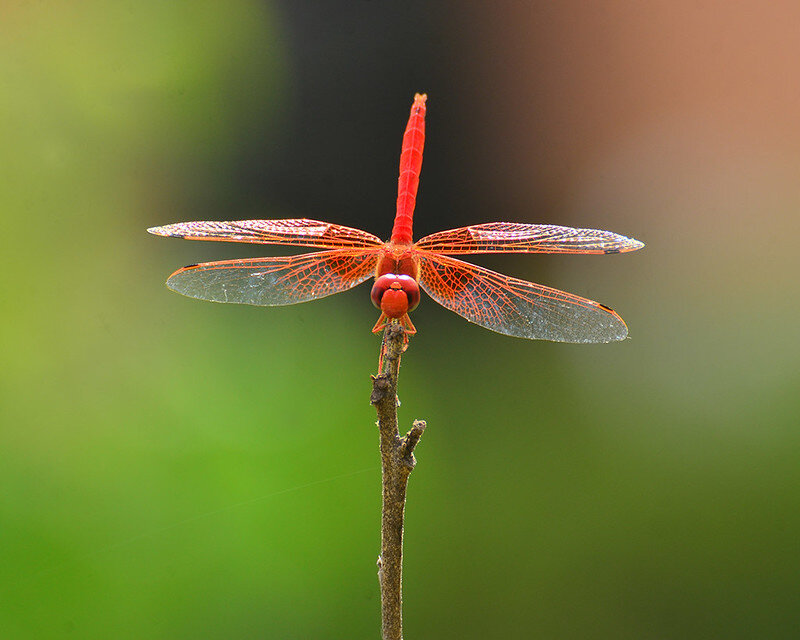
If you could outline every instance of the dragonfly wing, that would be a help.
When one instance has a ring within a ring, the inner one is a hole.
[[[174,291],[190,297],[216,302],[271,306],[288,305],[325,297],[351,288],[373,276],[377,259],[377,252],[346,250],[333,250],[292,256],[242,259],[205,263],[184,267],[171,275],[167,281],[167,286]]]
[[[481,267],[443,256],[422,255],[420,285],[437,302],[474,323],[496,332],[516,337],[576,343],[605,343],[624,339],[628,332],[624,321],[612,310],[598,303],[564,292],[497,273]]]
[[[642,242],[607,231],[590,229],[578,229],[564,226],[498,222],[475,225],[440,232],[424,237],[414,245],[419,249],[444,254],[465,254],[513,252],[522,253],[555,253],[600,254],[619,253],[637,250],[645,246]]]
[[[384,244],[378,237],[361,230],[341,225],[306,219],[284,219],[278,220],[205,221],[185,222],[149,228],[148,232],[157,235],[194,240],[209,240],[267,244],[304,246],[330,249],[343,248],[370,248]]]

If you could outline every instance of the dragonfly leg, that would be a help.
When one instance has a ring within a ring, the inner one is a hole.
[[[403,327],[404,331],[403,342],[403,353],[407,350],[409,342],[409,336],[416,334],[417,331],[410,318],[408,314],[404,314],[397,322]]]
[[[381,313],[381,314],[377,321],[372,330],[373,333],[378,333],[384,329],[391,320],[384,314],[386,313]]]
[[[399,320],[399,322],[403,327],[407,335],[413,335],[417,333],[417,331],[410,318],[408,314],[404,314]]]
[[[404,316],[398,319],[385,319],[381,324],[380,319],[376,327],[378,331],[383,329],[391,323],[399,324],[404,329],[403,334],[403,343],[402,354],[407,350],[409,343],[409,336],[416,334],[417,330],[406,313]],[[381,372],[384,357],[386,350],[386,335],[385,332],[382,341],[379,358],[378,371]]]
[[[416,334],[417,331],[408,314],[404,314],[401,318],[390,318],[382,313],[372,330],[373,333],[377,333],[385,329],[389,324],[394,323],[399,324],[404,328],[403,341],[403,353],[408,348],[409,340],[409,336]],[[377,372],[381,373],[384,356],[386,351],[385,333],[382,341]]]
[[[380,347],[378,366],[378,374],[382,373],[383,368],[383,364],[384,356],[386,352],[386,338],[385,333],[382,337],[381,348]]]

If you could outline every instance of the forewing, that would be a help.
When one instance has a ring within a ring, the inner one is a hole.
[[[628,334],[626,324],[614,311],[598,303],[561,291],[507,276],[449,257],[430,255],[421,255],[420,285],[437,302],[472,322],[499,333],[524,338],[576,343],[605,343],[624,339]]]
[[[284,219],[279,220],[203,221],[185,222],[150,228],[147,231],[156,235],[194,240],[209,240],[267,244],[304,246],[330,249],[343,248],[369,248],[379,246],[384,243],[377,237],[361,230],[341,225],[306,219]]]
[[[377,258],[377,252],[346,250],[334,250],[291,256],[232,260],[198,264],[185,267],[172,274],[167,281],[167,287],[189,297],[217,302],[247,304],[261,306],[274,306],[294,304],[320,298],[350,289],[373,276]]]
[[[633,251],[641,248],[645,245],[639,241],[607,231],[590,229],[578,229],[564,226],[498,222],[475,225],[439,232],[423,238],[414,245],[419,249],[443,254],[465,254],[513,252],[518,253],[553,253],[606,254]]]

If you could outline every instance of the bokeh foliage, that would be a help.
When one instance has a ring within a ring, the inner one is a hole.
[[[316,303],[275,310],[204,304],[168,293],[161,282],[177,266],[258,250],[151,238],[145,227],[186,219],[309,216],[356,224],[383,235],[388,231],[401,128],[414,90],[431,93],[429,141],[420,205],[426,231],[503,218],[526,198],[503,191],[513,172],[526,173],[525,150],[509,159],[477,153],[487,132],[519,122],[512,92],[496,121],[457,103],[457,97],[481,94],[467,79],[483,51],[484,78],[491,85],[492,38],[477,39],[463,58],[456,53],[469,17],[420,37],[450,47],[449,69],[435,55],[421,80],[392,49],[388,28],[366,34],[379,10],[370,3],[337,22],[322,2],[297,10],[255,2],[6,2],[0,27],[0,130],[2,283],[0,349],[0,638],[376,638],[379,471],[374,413],[367,401],[378,348],[365,287]],[[611,257],[485,259],[484,264],[611,303],[630,322],[632,339],[620,345],[581,346],[525,343],[488,333],[423,300],[401,375],[401,421],[425,417],[429,424],[409,490],[405,588],[407,638],[615,638],[796,637],[800,467],[798,338],[794,234],[797,230],[796,147],[709,147],[690,164],[694,129],[663,126],[628,138],[562,206],[571,219],[529,215],[528,221],[605,226],[648,242],[641,254]],[[342,83],[341,93],[314,93],[302,71],[310,58],[320,85]],[[752,231],[764,209],[774,218],[755,239]],[[293,184],[298,191],[268,195],[270,183]],[[348,90],[374,82],[379,98]],[[388,205],[376,213],[377,193]]]

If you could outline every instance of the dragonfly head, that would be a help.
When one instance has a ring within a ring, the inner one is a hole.
[[[371,299],[374,305],[378,308],[389,318],[400,318],[408,312],[413,310],[418,306],[420,299],[420,293],[418,284],[411,276],[387,273],[377,278],[371,290]]]

